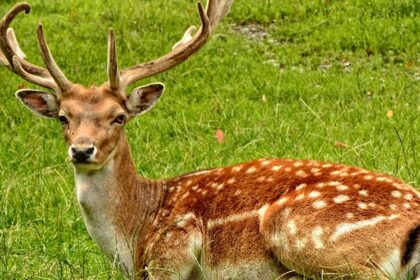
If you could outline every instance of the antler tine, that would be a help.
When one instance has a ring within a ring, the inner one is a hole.
[[[51,76],[54,80],[59,88],[63,92],[70,88],[72,84],[65,76],[61,70],[56,63],[51,53],[47,43],[45,37],[42,24],[39,24],[37,30],[37,35],[42,57],[47,68]]]
[[[207,3],[206,10],[209,16],[210,25],[213,27],[218,25],[219,22],[228,14],[233,3],[233,0],[220,0],[216,1],[208,1]]]
[[[193,35],[197,28],[196,26],[190,26],[185,32],[181,40],[174,44],[172,48],[172,50],[173,50],[185,44],[193,38]]]
[[[35,84],[54,90],[54,92],[58,93],[60,91],[59,90],[55,81],[51,78],[46,78],[32,74],[26,71],[23,67],[21,63],[21,60],[15,55],[13,58],[13,68],[16,73],[29,82]]]
[[[7,38],[10,44],[13,51],[19,58],[24,59],[25,59],[26,56],[20,48],[13,30],[12,28],[8,28],[7,33]],[[0,48],[0,63],[10,69],[12,69],[6,57]]]
[[[129,84],[130,84],[145,78],[165,71],[183,62],[202,47],[208,40],[212,31],[224,15],[226,15],[233,1],[231,0],[208,0],[206,12],[205,10],[200,2],[197,4],[201,22],[201,26],[198,32],[193,37],[194,27],[190,27],[185,33],[181,41],[174,45],[172,51],[162,57],[143,64],[130,67],[120,72],[121,78],[120,86],[123,92]]]
[[[10,67],[9,63],[7,59],[1,50],[0,48],[0,65],[3,65],[7,67]]]
[[[21,59],[25,59],[26,57],[25,53],[22,51],[19,45],[15,34],[13,29],[12,28],[8,28],[7,33],[7,37],[10,44],[15,54]]]
[[[120,84],[120,74],[118,68],[118,64],[116,46],[114,30],[110,27],[108,34],[108,62],[107,67],[109,83],[111,88],[114,89],[118,89]]]
[[[20,13],[24,11],[27,15],[30,11],[31,7],[28,3],[18,3],[11,9],[6,14],[0,22],[0,50],[2,54],[0,57],[2,64],[8,66],[11,70],[15,72],[15,69],[13,69],[13,56],[17,56],[20,58],[22,66],[26,71],[34,75],[39,75],[44,77],[48,77],[49,75],[48,71],[43,68],[26,61],[22,56],[23,52],[21,52],[19,47],[15,36],[13,31],[9,27],[14,18]]]

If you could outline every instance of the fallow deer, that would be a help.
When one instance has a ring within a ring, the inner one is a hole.
[[[136,88],[128,97],[125,92],[128,85],[173,67],[185,60],[203,46],[218,23],[226,14],[231,4],[229,0],[209,0],[205,9],[198,3],[201,25],[196,34],[191,26],[170,53],[158,59],[122,70],[118,70],[114,31],[110,28],[108,44],[108,81],[100,86],[83,87],[68,80],[54,61],[45,39],[42,25],[38,26],[37,33],[41,54],[47,69],[28,62],[20,48],[10,22],[21,12],[30,12],[30,6],[25,3],[15,5],[0,22],[0,61],[9,69],[29,82],[45,87],[53,92],[26,89],[17,91],[16,95],[24,105],[37,114],[61,121],[69,155],[74,167],[77,199],[89,234],[107,256],[118,263],[126,275],[133,278],[168,279],[283,279],[319,278],[394,279],[420,278],[420,195],[415,189],[393,177],[359,168],[332,163],[306,160],[262,159],[227,167],[196,171],[171,179],[149,180],[137,174],[132,160],[124,126],[132,118],[147,112],[156,102],[165,90],[163,84],[157,83]]]

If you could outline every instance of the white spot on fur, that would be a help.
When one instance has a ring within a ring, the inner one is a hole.
[[[403,203],[403,207],[407,209],[409,209],[411,207],[409,203]]]
[[[304,237],[303,239],[297,239],[295,243],[295,246],[298,251],[300,251],[304,249],[306,245],[307,241]]]
[[[299,191],[303,189],[308,185],[304,183],[299,185],[296,187],[296,191],[297,190]]]
[[[303,193],[298,195],[297,195],[295,199],[296,201],[304,199],[305,195]]]
[[[266,177],[264,176],[259,176],[261,177],[257,178],[257,182],[261,182],[260,183],[265,181],[266,179]]]
[[[408,193],[404,195],[404,199],[409,200],[409,201],[412,200],[413,196],[411,193]]]
[[[303,170],[299,170],[295,172],[296,176],[304,178],[309,176],[310,175]]]
[[[263,160],[261,163],[262,166],[266,166],[270,164],[272,161],[270,160]]]
[[[399,217],[399,214],[393,214],[389,216],[388,215],[388,220],[393,220]]]
[[[331,172],[330,171],[330,175],[335,176],[339,175],[343,172],[340,170],[335,170]]]
[[[227,180],[227,184],[234,184],[236,182],[236,178],[233,177]]]
[[[366,190],[360,190],[358,193],[362,196],[363,196],[367,197],[368,195],[368,191]]]
[[[323,200],[320,200],[313,202],[312,205],[315,209],[321,209],[327,206],[327,203]]]
[[[380,182],[383,182],[388,178],[384,177],[376,177],[376,180]]]
[[[224,173],[226,168],[220,168],[213,170],[215,171],[217,175],[222,175],[220,174]]]
[[[348,212],[347,214],[346,212],[346,217],[347,219],[351,219],[354,218],[354,214],[350,212]]]
[[[242,191],[239,189],[237,189],[234,194],[235,196],[240,195]]]
[[[312,239],[312,240],[314,243],[314,247],[317,249],[323,248],[324,247],[324,243],[322,242],[321,237],[323,234],[324,233],[322,228],[319,226],[318,226],[314,228],[311,233]]]
[[[279,171],[282,167],[281,165],[274,165],[271,169],[271,170],[277,172],[275,171]]]
[[[292,220],[293,221],[289,221],[287,224],[287,227],[289,231],[290,234],[295,235],[297,232],[297,228],[296,223]]]
[[[347,195],[339,195],[335,197],[334,196],[333,201],[338,204],[339,204],[344,202],[350,199],[349,198]]]
[[[298,161],[294,163],[293,166],[297,168],[303,166],[303,162]]]
[[[334,166],[332,164],[326,163],[328,164],[323,164],[322,167],[324,168],[328,168]]]
[[[255,173],[257,170],[258,169],[254,166],[252,166],[248,168],[246,172],[248,174]]]
[[[315,191],[311,191],[313,192],[310,192],[308,196],[311,198],[316,198],[320,196],[320,192]]]
[[[239,172],[241,169],[242,171],[243,165],[238,165],[233,167],[232,168],[232,172]]]
[[[368,207],[366,203],[362,202],[358,202],[360,203],[357,203],[358,208],[363,209],[367,209],[367,207]]]
[[[186,180],[188,181],[185,183],[186,186],[190,186],[191,185],[193,181],[191,180]]]
[[[402,195],[400,191],[392,191],[391,193],[391,197],[392,196],[396,198],[400,198]]]
[[[281,205],[285,203],[286,201],[287,203],[288,198],[286,197],[282,197],[284,198],[281,198],[278,200],[276,202],[277,205]]]
[[[220,183],[217,187],[216,189],[219,191],[223,189],[224,185],[224,183]]]
[[[396,205],[394,204],[390,204],[389,207],[390,209],[395,210],[397,209]]]
[[[374,177],[375,176],[369,175],[365,175],[363,178],[366,180],[372,180]]]
[[[340,224],[336,227],[336,231],[331,235],[330,239],[333,241],[337,241],[342,235],[347,234],[353,231],[361,229],[367,227],[373,226],[386,219],[386,217],[384,216],[377,216],[371,219],[361,220],[351,224],[349,223],[344,223]]]
[[[358,189],[362,186],[359,184],[354,184],[353,186],[354,188]]]
[[[325,187],[326,185],[326,183],[324,182],[320,182],[322,183],[318,183],[317,182],[316,187],[321,188]]]
[[[197,191],[199,187],[199,185],[194,185],[192,188],[193,191]]]
[[[338,191],[344,191],[348,189],[349,189],[349,187],[345,185],[340,185],[336,187]]]
[[[322,170],[319,168],[314,168],[316,167],[310,169],[312,170],[309,170],[313,173],[317,173]]]
[[[377,206],[377,204],[373,202],[369,202],[368,205],[369,207],[373,208]]]
[[[286,167],[285,170],[287,172],[291,172],[292,170],[292,168],[290,167]]]
[[[337,186],[341,185],[341,183],[336,181],[331,181],[327,183],[329,186]]]

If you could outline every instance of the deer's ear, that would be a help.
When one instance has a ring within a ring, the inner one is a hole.
[[[126,102],[126,106],[130,114],[135,115],[139,115],[145,113],[152,108],[159,99],[163,93],[165,88],[163,83],[154,83],[148,85],[142,86],[135,89],[133,91]]]
[[[37,90],[26,89],[20,90],[16,92],[16,97],[30,110],[38,115],[45,117],[52,118],[56,118],[58,115],[59,108],[56,96],[51,93]]]

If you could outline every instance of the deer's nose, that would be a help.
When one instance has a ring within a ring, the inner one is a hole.
[[[91,158],[96,152],[96,147],[92,145],[86,146],[85,145],[81,146],[77,146],[71,145],[69,153],[72,160],[78,163],[83,163],[88,162]]]

